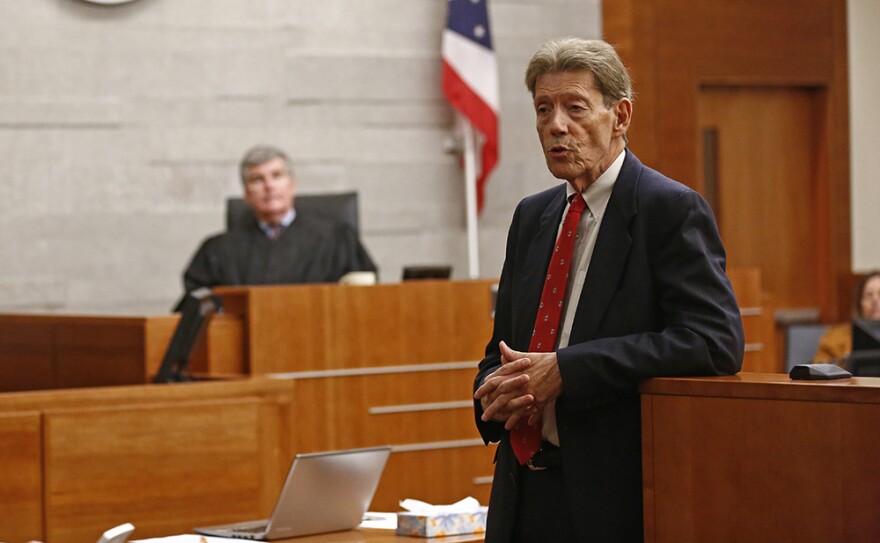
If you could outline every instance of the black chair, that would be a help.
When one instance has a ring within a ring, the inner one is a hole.
[[[355,232],[359,232],[359,220],[357,198],[357,192],[346,192],[344,193],[312,194],[305,194],[297,195],[294,201],[297,212],[319,215],[332,221],[345,223],[351,226]],[[254,220],[254,214],[247,202],[241,197],[227,197],[226,216],[227,229],[231,230],[239,228]]]

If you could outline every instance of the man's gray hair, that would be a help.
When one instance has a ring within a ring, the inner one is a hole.
[[[283,160],[287,173],[293,177],[293,173],[289,158],[284,152],[275,147],[267,145],[258,145],[247,151],[241,161],[240,166],[240,172],[242,183],[246,182],[248,168],[261,165],[274,159],[279,158]]]
[[[613,46],[602,40],[588,40],[572,37],[564,37],[545,42],[534,55],[530,61],[525,74],[525,84],[534,98],[536,87],[536,82],[539,76],[550,73],[577,71],[588,71],[593,74],[596,88],[602,95],[605,106],[610,107],[618,100],[625,98],[633,100],[632,84],[631,79],[624,65]]]

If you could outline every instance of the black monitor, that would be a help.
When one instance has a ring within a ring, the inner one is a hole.
[[[880,320],[856,319],[852,325],[852,336],[853,350],[849,360],[849,370],[855,376],[861,376],[880,377]]]
[[[403,272],[402,279],[406,281],[411,280],[434,279],[449,279],[452,272],[452,267],[447,265],[422,265],[418,266],[407,266],[403,268]]]
[[[219,306],[218,300],[208,288],[200,288],[186,294],[180,305],[180,318],[164,357],[159,371],[152,381],[156,383],[171,383],[189,381],[193,380],[188,370],[191,356],[202,337],[210,319],[217,310]]]

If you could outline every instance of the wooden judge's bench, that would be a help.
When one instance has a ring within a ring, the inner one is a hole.
[[[370,286],[315,285],[218,289],[226,311],[212,320],[192,370],[215,380],[177,385],[145,385],[157,371],[178,318],[172,316],[0,315],[0,420],[0,541],[93,542],[105,528],[132,521],[137,539],[186,532],[192,527],[266,517],[295,453],[391,444],[393,451],[372,507],[376,510],[398,510],[397,501],[409,497],[445,504],[470,495],[488,503],[494,447],[484,447],[474,427],[471,393],[473,376],[492,328],[491,281],[428,281]],[[843,519],[824,522],[822,541],[869,541],[858,534],[879,535],[875,517],[860,513],[880,510],[880,476],[869,460],[880,452],[875,430],[880,410],[880,380],[860,379],[828,385],[793,383],[784,375],[744,373],[731,379],[656,379],[643,384],[646,537],[648,541],[805,541],[801,517],[786,504],[818,509],[806,525],[817,525],[822,515],[840,514]],[[777,365],[771,314],[760,291],[760,276],[753,270],[730,271],[743,313],[747,347],[745,371],[774,372]],[[774,506],[786,514],[770,518]]]

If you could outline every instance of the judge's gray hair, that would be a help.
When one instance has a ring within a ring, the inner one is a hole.
[[[611,107],[615,101],[625,98],[633,101],[632,81],[624,65],[613,46],[602,40],[589,40],[572,37],[564,37],[545,42],[534,55],[528,65],[525,76],[525,84],[534,98],[537,78],[543,74],[574,71],[590,71],[593,75],[596,88],[602,94],[605,107]]]
[[[283,160],[287,173],[293,177],[293,173],[289,158],[284,152],[275,147],[267,145],[258,145],[247,151],[241,161],[240,166],[240,174],[242,182],[246,182],[248,168],[261,165],[274,159],[279,158]]]

